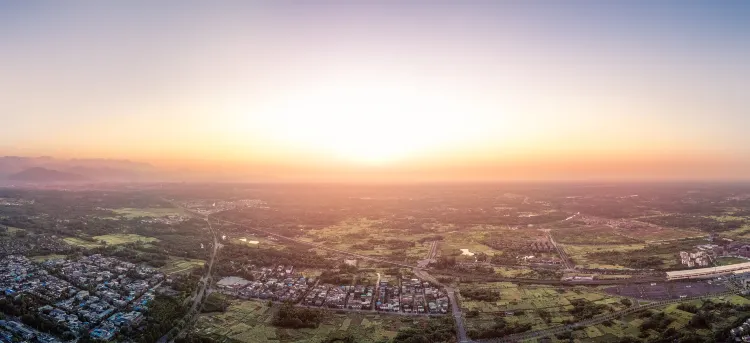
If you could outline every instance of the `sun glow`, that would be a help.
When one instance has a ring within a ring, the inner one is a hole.
[[[306,87],[271,101],[261,110],[263,131],[272,138],[284,144],[307,149],[360,163],[381,164],[409,158],[421,153],[431,152],[441,147],[467,139],[478,132],[478,126],[473,125],[468,114],[473,108],[466,102],[461,102],[457,95],[428,91],[423,87],[414,87],[396,82],[359,82],[338,82]]]

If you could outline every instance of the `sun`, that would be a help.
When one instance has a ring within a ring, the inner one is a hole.
[[[311,150],[334,157],[360,163],[381,164],[412,158],[449,144],[470,134],[471,128],[466,125],[465,107],[450,96],[426,91],[422,88],[407,86],[398,82],[351,81],[347,82],[331,82],[307,87],[270,102],[261,109],[263,132],[286,145]]]

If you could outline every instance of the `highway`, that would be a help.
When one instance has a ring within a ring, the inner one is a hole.
[[[168,333],[159,339],[158,343],[163,343],[167,342],[172,343],[174,342],[174,337],[183,337],[191,326],[189,322],[192,319],[191,314],[200,312],[200,305],[202,304],[203,298],[207,288],[210,283],[212,270],[219,247],[217,234],[212,227],[208,216],[204,217],[208,225],[210,231],[213,237],[213,243],[211,255],[206,274],[200,279],[198,291],[193,299],[193,302],[189,311],[184,317],[186,324],[172,339],[169,339],[169,334]],[[194,213],[189,211],[190,213]]]

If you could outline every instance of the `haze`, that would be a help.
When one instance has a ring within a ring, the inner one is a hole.
[[[595,1],[480,1],[427,4],[420,2],[224,2],[199,5],[192,2],[74,2],[13,1],[0,3],[0,112],[2,116],[1,155],[126,159],[148,162],[165,169],[244,178],[268,178],[290,180],[480,180],[539,179],[746,179],[750,172],[750,100],[747,96],[750,62],[750,2],[632,1],[616,3]]]

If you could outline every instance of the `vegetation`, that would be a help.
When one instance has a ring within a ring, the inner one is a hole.
[[[400,330],[393,339],[392,343],[421,343],[444,342],[451,342],[455,340],[455,324],[452,318],[448,317],[444,317],[434,320],[428,321],[424,327],[411,327]]]
[[[513,334],[525,332],[531,330],[532,326],[529,324],[509,324],[502,318],[498,318],[493,326],[482,330],[470,330],[468,333],[469,337],[473,339],[485,339],[498,338]]]
[[[219,293],[212,293],[203,301],[201,312],[205,313],[216,312],[225,312],[229,305],[229,300],[223,295]]]
[[[325,310],[313,309],[301,307],[297,307],[290,303],[284,303],[273,318],[272,324],[279,327],[296,329],[303,328],[316,328],[325,317],[327,312]]]

